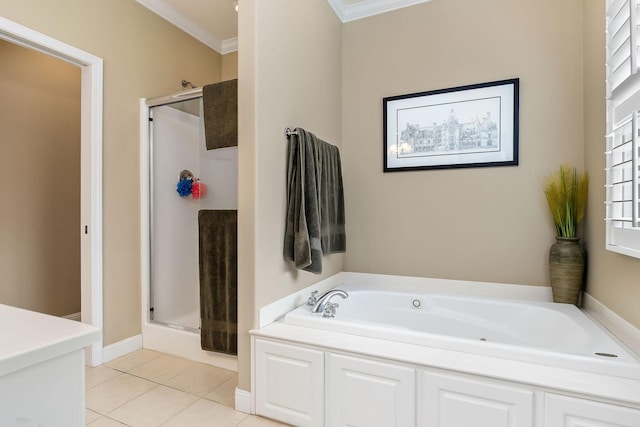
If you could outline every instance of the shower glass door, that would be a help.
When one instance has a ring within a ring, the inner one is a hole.
[[[178,102],[150,107],[150,170],[151,214],[150,247],[151,260],[150,273],[150,321],[185,330],[197,332],[200,326],[199,305],[198,231],[197,216],[202,202],[190,196],[183,197],[176,191],[181,171],[188,170],[196,177],[200,177],[200,160],[204,145],[203,125],[201,118],[201,97]]]

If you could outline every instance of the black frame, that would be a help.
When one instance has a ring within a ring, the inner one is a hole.
[[[383,98],[383,172],[480,167],[517,166],[519,159],[519,78],[511,79],[388,97]],[[455,107],[468,113],[476,111],[475,122],[458,124],[454,111]],[[400,113],[420,120],[423,126],[407,123],[405,132],[399,132]],[[406,132],[422,135],[422,140],[400,144],[399,135]],[[443,117],[446,109],[450,109],[451,126],[445,127],[445,121],[438,125],[434,119]],[[446,142],[441,135],[447,131],[451,132]],[[458,135],[462,133],[471,134],[466,140]],[[477,114],[482,112],[486,113],[482,121]],[[491,115],[491,110],[499,116],[494,120]],[[463,143],[468,146],[460,148]],[[424,125],[428,122],[434,125]]]

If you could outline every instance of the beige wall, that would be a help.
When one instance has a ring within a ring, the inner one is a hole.
[[[224,54],[221,59],[221,80],[224,81],[238,78],[238,51]]]
[[[182,90],[180,80],[187,79],[198,85],[219,81],[221,77],[221,56],[131,0],[90,1],[76,0],[62,0],[54,2],[43,0],[4,0],[0,5],[0,15],[104,59],[103,205],[104,215],[104,344],[107,345],[140,333],[140,205],[139,184],[139,99],[165,95]]]
[[[80,312],[80,68],[37,52],[0,40],[0,283],[0,303],[55,315],[67,315]]]
[[[637,281],[640,265],[638,260],[604,251],[603,199],[604,51],[602,1],[580,0],[526,2],[507,0],[439,0],[342,25],[324,0],[244,0],[239,22],[240,181],[239,218],[240,389],[250,390],[249,338],[246,331],[256,325],[258,308],[341,270],[547,285],[547,255],[554,233],[541,190],[543,178],[563,161],[586,167],[592,178],[585,239],[589,255],[588,292],[640,328],[640,314],[632,306],[640,294]],[[1,15],[105,59],[104,203],[105,211],[105,345],[140,333],[138,146],[138,98],[164,95],[179,90],[183,77],[199,85],[234,77],[232,56],[216,54],[130,0],[104,2],[23,0],[4,0],[0,6]],[[520,166],[511,167],[382,174],[382,97],[501,79],[520,77]],[[322,277],[294,271],[282,258],[285,199],[286,141],[281,132],[286,127],[302,126],[342,148],[347,210],[348,254],[328,257]],[[418,225],[409,220],[412,216],[425,220]]]
[[[341,141],[341,23],[325,0],[248,0],[244,0],[239,17],[239,79],[241,83],[239,91],[239,186],[239,245],[241,254],[238,261],[240,314],[239,325],[239,385],[241,389],[250,390],[249,337],[246,331],[256,325],[256,309],[342,270],[343,266],[343,255],[330,255],[323,260],[323,274],[318,275],[296,270],[282,258],[286,203],[286,173],[287,141],[283,134],[285,127],[303,127],[325,140],[339,146]]]
[[[604,166],[604,140],[603,136],[606,132],[605,107],[605,33],[604,1],[595,1],[584,0],[584,65],[585,167],[590,175],[590,186],[587,225],[587,243],[588,263],[587,292],[636,327],[640,329],[640,311],[637,306],[640,299],[640,260],[605,250],[605,208],[604,204],[605,196],[604,185],[605,181]]]
[[[536,285],[548,285],[547,260],[549,247],[554,240],[554,230],[541,187],[545,176],[564,162],[583,165],[582,125],[582,4],[580,0],[526,2],[509,0],[434,0],[423,4],[345,24],[343,30],[343,142],[347,220],[349,246],[344,269],[352,271]],[[382,173],[382,97],[520,77],[520,164],[516,167],[480,168]]]

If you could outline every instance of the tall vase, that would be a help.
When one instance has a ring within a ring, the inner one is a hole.
[[[556,237],[556,242],[551,246],[549,255],[550,275],[553,298],[553,302],[577,304],[580,291],[583,281],[585,266],[585,253],[582,247],[579,243],[579,238]]]

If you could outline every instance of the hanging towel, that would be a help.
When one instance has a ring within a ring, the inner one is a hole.
[[[217,83],[203,86],[203,110],[205,133],[205,141],[206,149],[209,150],[227,147],[237,146],[238,130],[238,99],[237,79]]]
[[[344,200],[340,156],[338,148],[318,138],[313,134],[297,127],[297,133],[290,136],[288,146],[287,189],[287,207],[284,246],[284,256],[295,263],[296,268],[318,274],[322,273],[322,256],[326,254],[346,252]]]
[[[199,210],[198,214],[199,236],[200,315],[201,319],[201,348],[205,350],[237,355],[237,210]]]

